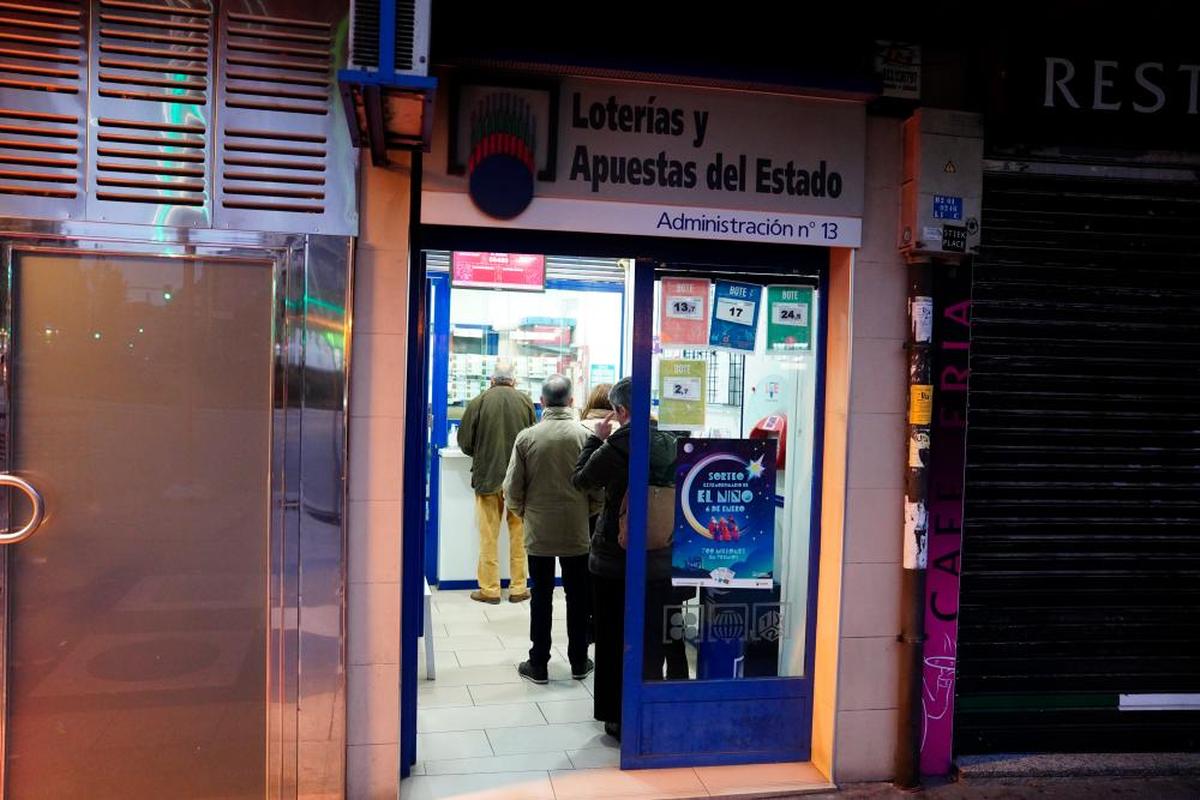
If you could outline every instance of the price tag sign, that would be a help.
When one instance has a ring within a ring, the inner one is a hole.
[[[769,286],[767,290],[767,352],[779,354],[792,353],[810,349],[812,341],[812,316],[814,289],[807,287],[785,286]]]
[[[747,352],[754,352],[757,343],[758,321],[758,310],[762,297],[762,287],[758,285],[718,281],[715,285],[715,304],[708,345],[714,347]]]
[[[659,363],[659,424],[661,428],[692,430],[704,427],[706,410],[707,360],[663,359]]]
[[[772,307],[772,322],[778,325],[794,327],[808,327],[808,306],[796,303],[778,303]]]
[[[701,383],[699,378],[687,378],[673,377],[665,380],[666,395],[675,400],[684,400],[695,401],[701,399]]]
[[[668,299],[666,306],[666,316],[674,319],[691,320],[703,320],[705,299],[694,296],[678,296]]]
[[[750,301],[722,298],[717,301],[716,308],[716,318],[728,322],[741,325],[751,325],[755,319],[756,303]]]
[[[711,281],[704,279],[664,278],[660,283],[660,342],[667,346],[702,346],[707,344],[711,285]]]

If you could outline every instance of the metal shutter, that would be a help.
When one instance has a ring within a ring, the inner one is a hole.
[[[1200,693],[1200,427],[1200,184],[1023,175],[990,175],[985,178],[983,250],[975,265],[955,750],[969,753],[1195,750],[1200,743],[1200,713],[1184,710],[1120,711],[1121,694]]]

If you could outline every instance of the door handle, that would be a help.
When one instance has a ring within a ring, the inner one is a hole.
[[[10,473],[0,472],[0,487],[11,487],[24,493],[29,499],[32,506],[32,512],[30,517],[23,527],[15,531],[0,533],[0,545],[9,545],[19,543],[33,535],[41,525],[45,517],[45,503],[41,494],[31,483],[20,477]]]

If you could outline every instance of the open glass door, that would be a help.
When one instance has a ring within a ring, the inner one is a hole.
[[[737,269],[638,262],[636,267],[632,415],[626,595],[626,646],[636,657],[624,659],[622,767],[631,768],[808,760],[810,755],[819,483],[822,406],[823,323],[821,281],[826,269]]]

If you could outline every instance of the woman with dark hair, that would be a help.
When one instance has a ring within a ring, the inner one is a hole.
[[[626,377],[613,386],[608,396],[613,409],[596,426],[595,432],[587,439],[570,481],[580,491],[604,490],[604,504],[592,536],[588,567],[592,575],[595,636],[594,717],[605,723],[605,732],[620,739],[626,555],[622,518],[624,500],[628,486],[631,436],[630,425],[632,382]],[[670,598],[670,546],[646,551],[646,594],[647,622],[643,643],[644,655],[643,680],[662,680],[665,655],[662,626],[663,611]],[[649,484],[668,487],[674,483],[676,438],[660,429],[650,420]]]

